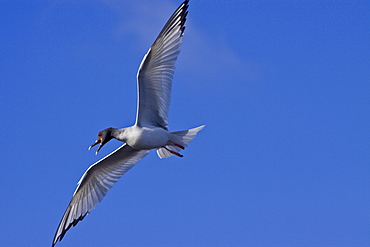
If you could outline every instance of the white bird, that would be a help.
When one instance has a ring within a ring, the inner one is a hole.
[[[188,6],[188,0],[185,0],[172,15],[143,59],[139,68],[137,76],[138,86],[138,107],[135,125],[123,129],[108,128],[98,133],[98,138],[91,147],[100,144],[96,152],[100,150],[103,145],[113,138],[126,143],[113,152],[89,167],[80,180],[71,200],[64,214],[53,239],[52,246],[62,239],[71,226],[75,226],[80,221],[101,201],[108,191],[117,181],[124,174],[149,153],[151,149],[156,149],[159,158],[167,158],[173,155],[182,156],[179,151],[187,146],[195,137],[198,131],[204,128],[204,125],[196,128],[177,132],[169,132],[167,119],[170,104],[172,80],[175,67],[175,63],[180,52],[181,39],[184,32]]]

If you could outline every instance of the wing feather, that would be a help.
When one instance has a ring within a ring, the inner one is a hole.
[[[62,218],[54,237],[52,246],[54,246],[59,239],[60,242],[71,226],[75,226],[80,221],[99,203],[118,180],[118,179],[149,153],[149,150],[136,150],[125,144],[99,161],[89,167],[78,183],[78,186]]]
[[[171,97],[172,81],[175,68],[175,63],[180,52],[181,40],[185,27],[184,25],[186,20],[188,5],[188,0],[182,3],[179,8],[175,11],[166,24],[142,61],[137,75],[138,81],[138,107],[136,124],[140,126],[153,127],[160,127],[168,130],[168,115]]]

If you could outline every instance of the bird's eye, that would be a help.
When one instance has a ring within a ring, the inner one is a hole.
[[[100,137],[103,135],[99,132],[98,135]]]

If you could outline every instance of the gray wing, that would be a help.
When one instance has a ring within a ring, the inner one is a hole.
[[[66,210],[55,234],[52,245],[53,247],[59,239],[60,242],[71,226],[74,226],[86,216],[104,197],[110,188],[117,182],[120,177],[124,174],[149,153],[150,150],[136,150],[125,144],[115,151],[89,167],[80,180],[77,188]]]
[[[184,1],[176,11],[172,15],[147,53],[144,57],[139,68],[137,76],[138,82],[138,106],[136,124],[140,126],[153,127],[151,126],[161,127],[168,130],[168,123],[167,121],[171,97],[172,80],[175,67],[175,63],[180,52],[181,39],[185,28],[184,24],[186,20],[188,5],[188,1]]]

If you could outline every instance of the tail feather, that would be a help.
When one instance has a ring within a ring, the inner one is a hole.
[[[190,142],[196,137],[197,133],[205,127],[205,125],[203,125],[198,127],[191,129],[183,131],[171,132],[170,139],[172,141],[184,147],[187,147]],[[160,158],[167,158],[172,156],[173,154],[169,152],[169,151],[165,149],[168,148],[170,150],[177,152],[181,151],[181,148],[173,144],[169,144],[165,146],[167,148],[163,147],[157,149],[157,153]]]

